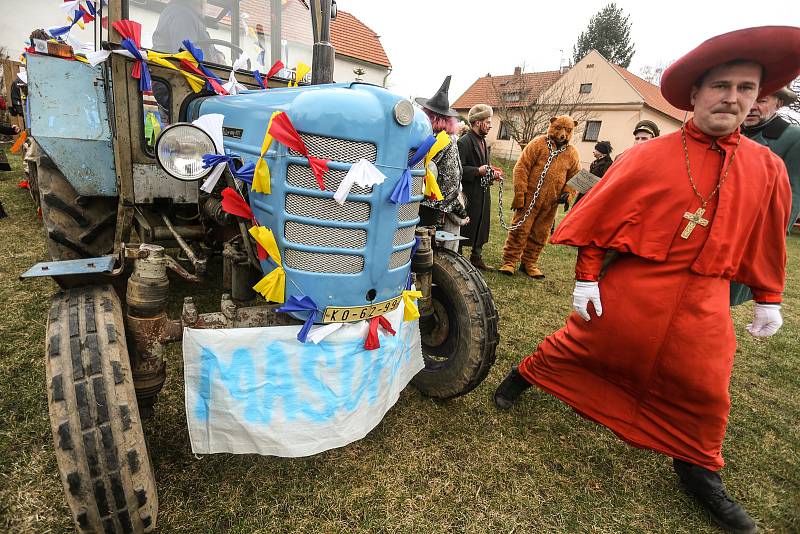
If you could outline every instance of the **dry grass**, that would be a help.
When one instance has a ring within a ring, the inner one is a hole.
[[[544,282],[488,275],[500,313],[501,340],[497,364],[483,385],[465,397],[446,402],[433,402],[409,387],[381,424],[363,440],[344,448],[301,459],[223,455],[195,458],[190,451],[185,421],[179,348],[169,351],[169,380],[157,406],[157,417],[145,426],[159,490],[161,532],[473,532],[714,532],[697,506],[679,492],[667,458],[625,446],[606,430],[579,417],[561,403],[543,393],[532,392],[509,414],[494,410],[489,396],[510,366],[562,323],[570,307],[574,251],[564,247],[548,247],[541,263],[548,276]],[[19,174],[7,173],[0,178],[0,196],[10,217],[0,221],[0,297],[4,311],[0,317],[0,530],[32,533],[69,531],[72,525],[61,492],[47,416],[43,362],[45,316],[53,286],[49,280],[18,282],[17,274],[45,256],[41,230],[27,192],[16,188]],[[791,273],[785,300],[785,326],[777,337],[760,342],[741,334],[752,310],[748,304],[733,311],[740,343],[731,389],[733,402],[725,453],[728,463],[724,473],[729,488],[768,532],[800,532],[800,377],[800,277],[800,238],[790,238]],[[495,223],[486,257],[497,264],[503,236]],[[207,312],[219,295],[210,290],[202,304]],[[179,292],[188,290],[185,285],[175,284]]]

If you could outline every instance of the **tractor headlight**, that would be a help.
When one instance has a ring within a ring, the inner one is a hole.
[[[414,109],[410,101],[405,99],[402,99],[397,102],[394,107],[394,115],[396,120],[400,125],[405,126],[409,125],[412,121],[414,116]]]
[[[203,168],[202,155],[207,154],[215,154],[216,150],[212,139],[205,131],[194,125],[186,123],[178,123],[165,128],[158,138],[156,144],[156,159],[163,170],[172,177],[182,181],[195,181],[201,179],[210,173],[213,168]]]

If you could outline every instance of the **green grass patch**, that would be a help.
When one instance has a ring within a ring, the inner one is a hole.
[[[715,532],[698,507],[678,490],[668,457],[628,447],[603,428],[580,417],[554,398],[533,390],[509,414],[495,411],[490,395],[510,367],[562,324],[570,309],[575,252],[568,247],[546,247],[540,263],[548,277],[543,281],[487,274],[500,314],[500,341],[497,363],[484,383],[469,395],[443,403],[426,398],[410,386],[379,426],[358,443],[307,458],[287,459],[249,455],[215,455],[198,458],[191,454],[185,420],[180,349],[174,345],[168,352],[168,379],[156,409],[156,417],[144,425],[159,489],[159,532],[325,532],[491,533],[554,532]],[[47,412],[43,360],[45,319],[54,284],[47,279],[20,282],[17,275],[46,256],[41,225],[27,191],[16,187],[21,177],[19,158],[11,157],[16,172],[0,174],[0,197],[10,217],[0,220],[0,377],[0,532],[68,532],[72,526],[57,470]],[[731,389],[733,404],[724,451],[728,464],[723,473],[730,492],[750,511],[766,532],[800,532],[800,342],[800,239],[790,238],[790,268],[784,307],[785,325],[778,335],[768,340],[754,340],[743,330],[752,315],[752,304],[732,311],[739,342]],[[498,265],[505,235],[494,218],[486,260]],[[211,287],[197,300],[201,311],[216,311],[220,292]],[[174,282],[173,315],[179,309],[181,296],[196,291],[193,286]]]

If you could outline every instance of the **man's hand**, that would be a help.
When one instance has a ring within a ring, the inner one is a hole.
[[[483,165],[478,168],[478,172],[480,175],[481,176],[485,176],[488,174],[489,166],[487,165]]]
[[[762,304],[756,303],[754,309],[754,319],[752,323],[747,325],[747,329],[750,334],[756,337],[768,337],[774,335],[784,323],[780,311],[780,304]]]
[[[592,320],[588,311],[588,303],[591,301],[595,309],[596,314],[598,317],[602,315],[602,306],[600,298],[599,286],[598,282],[591,282],[577,281],[573,293],[573,309],[586,321]]]
[[[14,124],[11,125],[11,126],[15,133],[16,134],[18,134],[20,132],[20,128],[18,125]]]

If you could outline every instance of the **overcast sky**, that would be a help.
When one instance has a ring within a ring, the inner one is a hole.
[[[453,75],[450,93],[451,103],[480,76],[510,74],[516,65],[525,65],[525,71],[554,70],[571,60],[573,46],[593,15],[607,4],[602,1],[572,0],[541,1],[525,0],[410,0],[393,2],[386,0],[337,0],[340,9],[352,13],[379,35],[393,67],[388,88],[404,96],[432,96],[448,73]],[[677,0],[666,2],[619,0],[615,3],[630,17],[632,39],[636,50],[629,70],[637,74],[646,65],[667,64],[712,36],[746,27],[766,25],[783,25],[800,26],[800,10],[798,1],[695,1]]]

